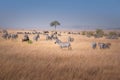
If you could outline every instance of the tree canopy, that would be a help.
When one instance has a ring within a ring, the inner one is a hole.
[[[54,21],[50,23],[51,28],[52,26],[53,28],[54,26],[56,31],[56,27],[59,25],[61,24],[57,21]]]

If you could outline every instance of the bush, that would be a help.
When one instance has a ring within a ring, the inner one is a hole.
[[[30,40],[29,39],[28,44],[31,44],[34,43]]]
[[[96,29],[96,34],[94,34],[98,37],[103,37],[104,35],[104,31],[101,29]]]
[[[94,35],[94,32],[90,31],[91,32],[87,32],[87,37],[90,37]]]
[[[84,31],[83,30],[82,35],[86,35],[86,31]]]
[[[104,36],[108,36],[107,32],[106,34],[105,32]]]
[[[118,39],[119,35],[115,32],[109,32],[108,36],[106,36],[106,39]]]
[[[117,35],[117,33],[115,32],[109,32],[109,36]]]

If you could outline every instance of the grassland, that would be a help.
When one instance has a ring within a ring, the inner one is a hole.
[[[116,40],[110,40],[102,38],[98,39],[93,38],[88,38],[84,36],[80,35],[69,35],[72,36],[75,40],[75,41],[71,43],[72,47],[72,50],[65,49],[61,49],[57,44],[54,44],[54,40],[50,41],[46,41],[44,35],[40,35],[40,40],[37,42],[33,41],[33,43],[29,44],[25,42],[21,42],[23,35],[19,35],[19,38],[16,40],[5,40],[0,37],[0,80],[120,80],[120,39]],[[91,42],[94,42],[92,41],[99,42],[109,42],[112,44],[110,49],[101,50],[97,47],[95,50],[91,48]],[[67,34],[63,34],[60,38],[61,40],[66,41],[68,36]],[[33,35],[30,35],[30,39],[32,39]]]

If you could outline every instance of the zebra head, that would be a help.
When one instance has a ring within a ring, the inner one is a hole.
[[[61,43],[61,40],[57,39],[56,38],[55,45],[57,42],[57,44]]]

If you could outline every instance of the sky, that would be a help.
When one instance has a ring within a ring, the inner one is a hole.
[[[0,28],[13,29],[53,29],[50,25],[51,22],[56,20],[60,22],[62,24],[56,28],[59,29],[96,29],[100,28],[101,29],[107,29],[120,28],[120,0],[0,0]]]

